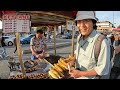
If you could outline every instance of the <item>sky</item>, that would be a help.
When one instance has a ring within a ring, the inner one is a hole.
[[[120,11],[96,11],[96,16],[99,20],[100,21],[110,21],[112,24],[114,22],[115,27],[118,27],[120,24]]]
[[[96,16],[99,20],[100,21],[108,21],[112,23],[113,23],[114,20],[114,22],[115,27],[118,27],[119,24],[120,26],[120,11],[96,11]],[[0,20],[0,29],[2,29],[2,24]]]

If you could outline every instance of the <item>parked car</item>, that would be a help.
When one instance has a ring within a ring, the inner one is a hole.
[[[61,38],[64,39],[72,39],[72,34],[70,33],[65,33],[64,36],[63,34]]]
[[[36,35],[34,34],[30,34],[29,36],[21,38],[20,43],[23,44],[29,44],[32,37]]]
[[[13,36],[3,36],[5,45],[8,46],[13,46],[14,45],[14,41],[15,37]]]
[[[79,34],[79,31],[76,31],[74,35],[74,38],[77,38]]]

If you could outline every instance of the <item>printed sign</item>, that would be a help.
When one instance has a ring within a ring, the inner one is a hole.
[[[28,15],[17,15],[16,20],[17,28],[16,26],[17,30],[16,28],[15,32],[30,32],[30,16]]]
[[[22,15],[8,14],[4,14],[2,18],[3,26],[3,33],[19,32],[30,32],[30,16],[28,15]]]
[[[78,29],[74,21],[70,20],[68,20],[66,21],[67,29],[68,30],[73,30],[78,31]]]

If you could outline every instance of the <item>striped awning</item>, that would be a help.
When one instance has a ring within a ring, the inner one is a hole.
[[[120,28],[112,28],[113,31],[120,31]]]

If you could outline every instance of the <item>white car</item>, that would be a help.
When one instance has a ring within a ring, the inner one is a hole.
[[[15,37],[11,36],[2,36],[4,37],[4,41],[6,46],[13,46],[14,45],[14,41]]]

